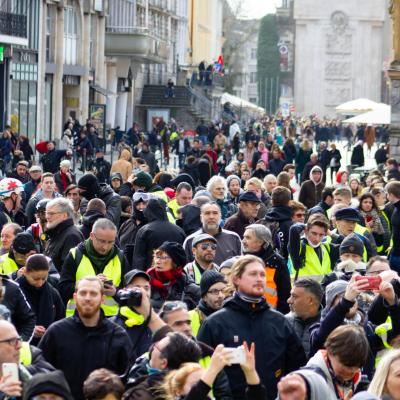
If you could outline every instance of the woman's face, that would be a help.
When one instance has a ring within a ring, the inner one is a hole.
[[[160,251],[154,255],[154,266],[158,272],[164,272],[169,271],[173,269],[173,263],[171,258],[167,253]]]
[[[377,203],[378,207],[386,205],[385,204],[386,200],[386,196],[384,192],[379,192],[381,193],[377,193],[374,197],[375,197],[375,202]]]
[[[358,186],[359,186],[358,182],[356,180],[352,180],[350,183],[350,185],[351,189],[355,191],[358,190]]]
[[[348,174],[344,172],[341,177],[341,183],[346,183],[348,180]]]
[[[372,199],[368,198],[365,198],[361,203],[361,209],[365,212],[370,212],[372,210],[373,204]]]
[[[386,382],[384,390],[384,394],[388,394],[393,400],[400,400],[400,359],[396,359],[398,360],[393,361],[389,369],[389,371]]]

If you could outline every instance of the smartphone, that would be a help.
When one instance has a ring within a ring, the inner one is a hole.
[[[368,223],[372,221],[373,219],[373,217],[369,215],[367,215],[366,218],[366,220]]]
[[[380,283],[382,282],[382,278],[379,276],[356,276],[355,280],[357,281],[363,279],[367,279],[369,284],[368,287],[364,288],[365,291],[372,290],[379,290]]]
[[[13,381],[17,381],[19,380],[18,365],[15,363],[3,363],[2,366],[2,372],[3,376],[8,375],[10,375]]]
[[[226,348],[229,352],[230,353],[229,358],[231,364],[241,364],[245,363],[246,360],[244,347],[242,346],[240,346],[236,348]]]

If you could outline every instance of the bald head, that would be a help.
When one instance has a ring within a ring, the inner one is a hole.
[[[0,320],[0,366],[4,363],[19,363],[19,355],[21,346],[21,342],[17,339],[20,337],[17,331],[13,324],[9,322],[4,320]],[[0,367],[0,377],[3,370]]]

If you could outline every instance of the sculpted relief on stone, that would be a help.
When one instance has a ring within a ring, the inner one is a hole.
[[[351,79],[351,61],[347,61],[327,60],[325,67],[325,80],[347,80]]]
[[[337,84],[331,86],[327,86],[324,91],[324,102],[325,106],[332,107],[337,106],[337,105],[349,100],[351,97],[351,89],[350,87],[342,86],[337,86]]]

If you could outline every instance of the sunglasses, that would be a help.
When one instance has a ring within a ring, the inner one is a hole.
[[[207,250],[209,248],[213,249],[211,250],[216,250],[217,246],[216,244],[203,243],[201,244],[200,245],[200,246],[202,250]]]

